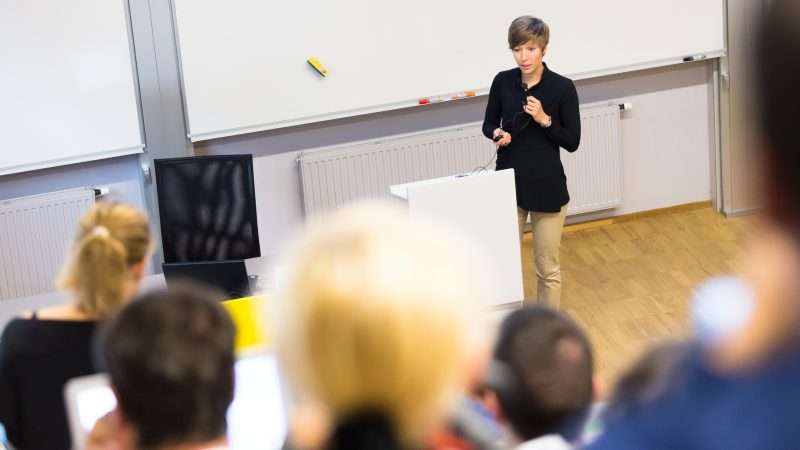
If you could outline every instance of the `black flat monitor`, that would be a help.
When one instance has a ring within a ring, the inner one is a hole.
[[[245,297],[251,295],[248,277],[244,261],[240,260],[231,260],[227,261],[196,262],[180,263],[164,263],[162,267],[164,275],[168,288],[182,282],[190,282],[208,286],[218,289],[226,296],[224,300]]]
[[[234,260],[241,260],[260,256],[260,252],[253,173],[252,155],[225,155],[221,156],[198,156],[154,160],[164,261],[168,263]]]

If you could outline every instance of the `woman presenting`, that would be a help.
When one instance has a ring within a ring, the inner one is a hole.
[[[497,74],[491,86],[483,126],[483,133],[498,144],[496,170],[514,168],[520,240],[524,224],[530,214],[533,231],[533,250],[538,283],[537,302],[557,308],[560,304],[561,282],[559,251],[562,230],[569,197],[564,170],[560,158],[560,147],[572,152],[578,149],[580,138],[580,122],[578,97],[573,81],[550,70],[543,61],[549,40],[549,28],[541,19],[523,15],[512,22],[508,32],[508,42],[517,67]]]

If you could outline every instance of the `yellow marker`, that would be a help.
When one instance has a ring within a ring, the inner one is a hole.
[[[311,65],[318,73],[324,77],[327,77],[329,73],[328,69],[324,67],[318,59],[312,56],[313,57],[309,57],[307,61],[309,65]]]

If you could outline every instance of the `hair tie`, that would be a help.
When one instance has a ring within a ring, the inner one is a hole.
[[[94,227],[91,233],[92,236],[106,237],[110,237],[110,233],[108,229],[104,226],[100,225]]]

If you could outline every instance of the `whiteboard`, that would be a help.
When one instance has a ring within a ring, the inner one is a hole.
[[[394,1],[372,0],[175,0],[174,5],[190,139],[194,141],[418,105],[419,98],[451,98],[472,90],[484,95],[496,72],[515,66],[507,44],[507,27],[513,18],[527,13],[543,18],[551,27],[550,45],[545,60],[552,70],[579,79],[681,62],[684,57],[715,57],[723,54],[723,0],[682,0],[660,1],[624,0],[589,1],[583,0],[507,0],[500,3],[482,0],[414,0]],[[322,77],[305,62],[312,55],[330,70],[329,77]]]
[[[139,152],[143,149],[126,8],[124,0],[0,0],[0,126],[3,148],[0,154],[0,175]]]

